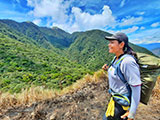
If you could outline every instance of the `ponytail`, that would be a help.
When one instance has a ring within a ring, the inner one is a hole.
[[[133,51],[133,49],[129,46],[128,45],[124,47],[124,52],[125,54],[129,54],[133,56],[136,60],[137,64],[138,62],[138,57],[135,51]]]
[[[125,42],[124,49],[123,47],[124,54],[129,54],[133,56],[136,60],[137,64],[138,62],[138,57],[135,51],[133,51],[133,50],[128,44],[128,42]],[[120,43],[124,41],[118,41]]]

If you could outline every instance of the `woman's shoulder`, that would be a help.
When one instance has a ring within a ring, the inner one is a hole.
[[[122,62],[123,63],[128,64],[132,63],[136,63],[136,62],[135,58],[131,55],[127,54],[126,53]]]

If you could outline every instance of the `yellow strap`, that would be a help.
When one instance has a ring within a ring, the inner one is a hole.
[[[123,110],[127,111],[129,108],[129,106],[125,107],[126,106],[122,106]]]
[[[106,117],[110,116],[114,116],[115,102],[113,99],[113,98],[112,96],[108,105],[108,107],[106,113]],[[123,110],[127,111],[129,108],[129,106],[125,107],[126,106],[122,106]]]
[[[106,113],[106,117],[110,116],[114,116],[115,102],[112,97],[111,97],[110,101],[108,105],[108,107]]]

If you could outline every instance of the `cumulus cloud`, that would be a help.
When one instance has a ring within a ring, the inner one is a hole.
[[[80,9],[81,8],[75,7],[71,7],[71,5],[72,1],[56,0],[27,0],[27,5],[34,8],[33,9],[33,10],[28,13],[30,14],[37,18],[34,22],[37,24],[40,22],[39,19],[47,17],[47,26],[56,26],[61,28],[69,32],[78,31],[82,31],[92,29],[98,28],[96,29],[101,29],[105,27],[114,27],[114,26],[116,22],[115,18],[112,16],[112,12],[109,7],[110,6],[104,6],[102,9],[102,13],[98,14],[93,14],[93,15],[88,12],[85,12]],[[71,11],[69,13],[68,10],[70,7]]]
[[[115,19],[112,15],[112,12],[108,6],[104,6],[103,8],[103,12],[101,14],[97,14],[91,15],[90,13],[86,12],[82,12],[82,10],[81,9],[77,7],[73,7],[72,10],[72,14],[68,17],[70,18],[68,24],[63,24],[63,25],[53,23],[55,24],[52,25],[56,25],[68,30],[70,32],[77,31],[81,31],[93,29],[101,29],[105,27],[114,27],[115,22],[116,23]]]
[[[138,30],[140,28],[137,26],[133,26],[132,28],[128,28],[128,29],[121,30],[121,32],[128,33],[132,33]]]
[[[160,26],[160,22],[157,22],[152,24],[151,23],[151,27],[156,27]]]
[[[130,28],[123,30],[123,32],[128,33],[134,32],[135,31],[139,29],[139,28],[139,27],[132,25],[136,25],[139,22],[143,20],[143,17],[136,17],[128,16],[124,18],[119,21],[114,17],[111,10],[109,6],[105,5],[103,7],[101,11],[103,11],[101,13],[93,14],[84,11],[78,7],[75,7],[73,3],[72,5],[73,0],[67,0],[69,1],[63,0],[27,0],[27,5],[31,7],[32,7],[32,9],[29,13],[31,16],[32,14],[34,18],[33,22],[38,25],[42,22],[41,21],[40,19],[46,19],[46,25],[49,27],[56,26],[62,29],[71,33],[75,31],[84,31],[92,29],[100,29],[104,30],[105,29],[109,29],[114,28],[118,26],[121,27],[126,26],[133,26],[132,28]],[[121,7],[123,7],[125,3],[125,0],[122,0],[121,5]],[[142,29],[144,28],[140,28]]]
[[[129,16],[125,18],[124,18],[120,21],[119,26],[125,26],[137,24],[139,22],[143,20],[143,17],[133,17]]]
[[[81,30],[86,29],[100,28],[107,27],[105,26],[113,27],[115,23],[116,22],[114,17],[112,16],[112,12],[108,6],[104,6],[103,9],[103,10],[102,14],[97,14],[91,15],[91,14],[86,12],[82,12],[80,8],[74,7],[72,8],[72,12],[75,19],[75,22],[73,26],[79,26],[79,27]]]
[[[69,3],[67,0],[66,2],[62,0],[27,0],[27,5],[34,8],[33,9],[33,10],[29,12],[32,15],[39,18],[50,17],[51,17],[54,22],[59,23],[64,22],[68,19],[68,15],[66,15],[67,10]]]
[[[36,19],[31,22],[35,23],[33,24],[40,25],[41,21],[41,19]]]

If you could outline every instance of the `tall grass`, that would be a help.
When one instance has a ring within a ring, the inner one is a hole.
[[[68,93],[72,93],[80,89],[85,85],[88,83],[97,83],[104,79],[107,79],[106,73],[104,71],[100,70],[100,71],[94,73],[94,75],[91,75],[87,74],[84,78],[79,80],[71,85],[61,90],[44,89],[42,86],[33,86],[28,89],[22,90],[22,92],[20,93],[11,94],[7,92],[6,93],[2,93],[0,90],[0,109],[2,109],[10,107],[14,107],[24,105],[28,105],[28,106],[34,103],[35,102],[42,101],[48,99],[57,98],[55,97],[61,96]],[[160,98],[160,75],[157,79],[156,85],[155,86],[153,90],[152,96],[155,102],[158,102]]]
[[[152,95],[154,97],[160,102],[160,74],[157,78],[156,84],[153,90]]]
[[[72,93],[82,88],[86,83],[90,83],[92,82],[96,83],[100,81],[102,79],[106,78],[106,75],[104,71],[100,70],[100,71],[94,73],[94,75],[91,75],[87,74],[83,79],[79,80],[71,85],[61,90],[44,89],[43,87],[39,86],[33,86],[28,89],[22,90],[22,92],[20,93],[11,94],[7,92],[5,93],[0,92],[0,107],[1,109],[9,107],[13,107],[23,105],[28,105],[28,106],[35,102],[36,102],[48,99],[55,98],[55,97],[63,95],[68,93]]]

